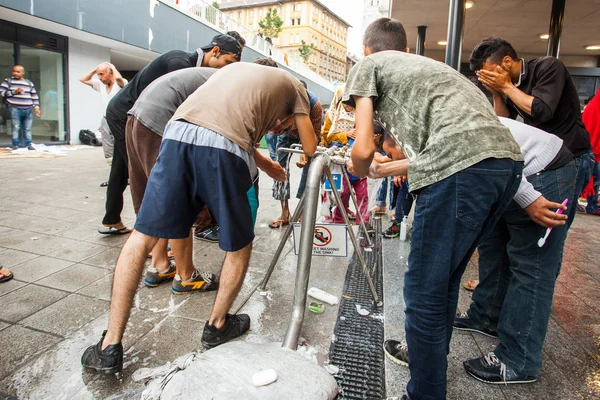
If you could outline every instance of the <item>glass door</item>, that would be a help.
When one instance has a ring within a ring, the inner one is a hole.
[[[11,43],[0,41],[0,82],[12,76],[12,70],[15,58],[13,42]],[[0,147],[9,146],[11,142],[10,121],[8,110],[3,100],[0,99]]]
[[[34,85],[40,100],[41,117],[34,117],[32,129],[33,143],[61,142],[66,140],[65,114],[64,71],[62,54],[41,49],[20,45],[20,56],[21,64],[25,70],[25,78],[30,80]]]

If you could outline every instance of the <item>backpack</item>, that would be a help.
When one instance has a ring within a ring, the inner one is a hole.
[[[101,146],[101,144],[98,140],[94,132],[91,131],[86,129],[82,129],[79,133],[79,138],[82,143],[83,144],[93,146]]]

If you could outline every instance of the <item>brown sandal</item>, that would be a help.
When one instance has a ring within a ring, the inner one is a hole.
[[[277,229],[281,227],[289,225],[290,221],[289,220],[285,220],[280,218],[272,222],[267,226],[272,229]]]

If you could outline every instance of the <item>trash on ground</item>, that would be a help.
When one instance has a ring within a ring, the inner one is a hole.
[[[324,304],[321,302],[314,301],[309,304],[309,310],[313,312],[313,313],[317,313],[319,314],[324,312],[325,308]]]
[[[332,375],[338,374],[340,370],[340,368],[336,366],[331,364],[328,364],[323,367]]]
[[[312,297],[318,300],[320,300],[327,303],[331,305],[336,305],[339,301],[337,297],[320,289],[313,287],[312,287],[308,290],[307,294]]]
[[[363,316],[366,316],[370,314],[370,312],[366,309],[362,308],[361,305],[357,304],[356,303],[356,308],[358,313]]]

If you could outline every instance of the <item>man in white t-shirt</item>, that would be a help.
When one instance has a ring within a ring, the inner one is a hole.
[[[106,108],[111,99],[127,84],[127,80],[123,78],[119,72],[113,64],[106,62],[99,64],[96,68],[85,74],[80,77],[81,82],[91,87],[99,93],[102,101],[103,117],[101,121],[100,130],[102,137],[102,143],[105,157],[109,163],[112,158],[114,143],[114,139],[106,121]]]

